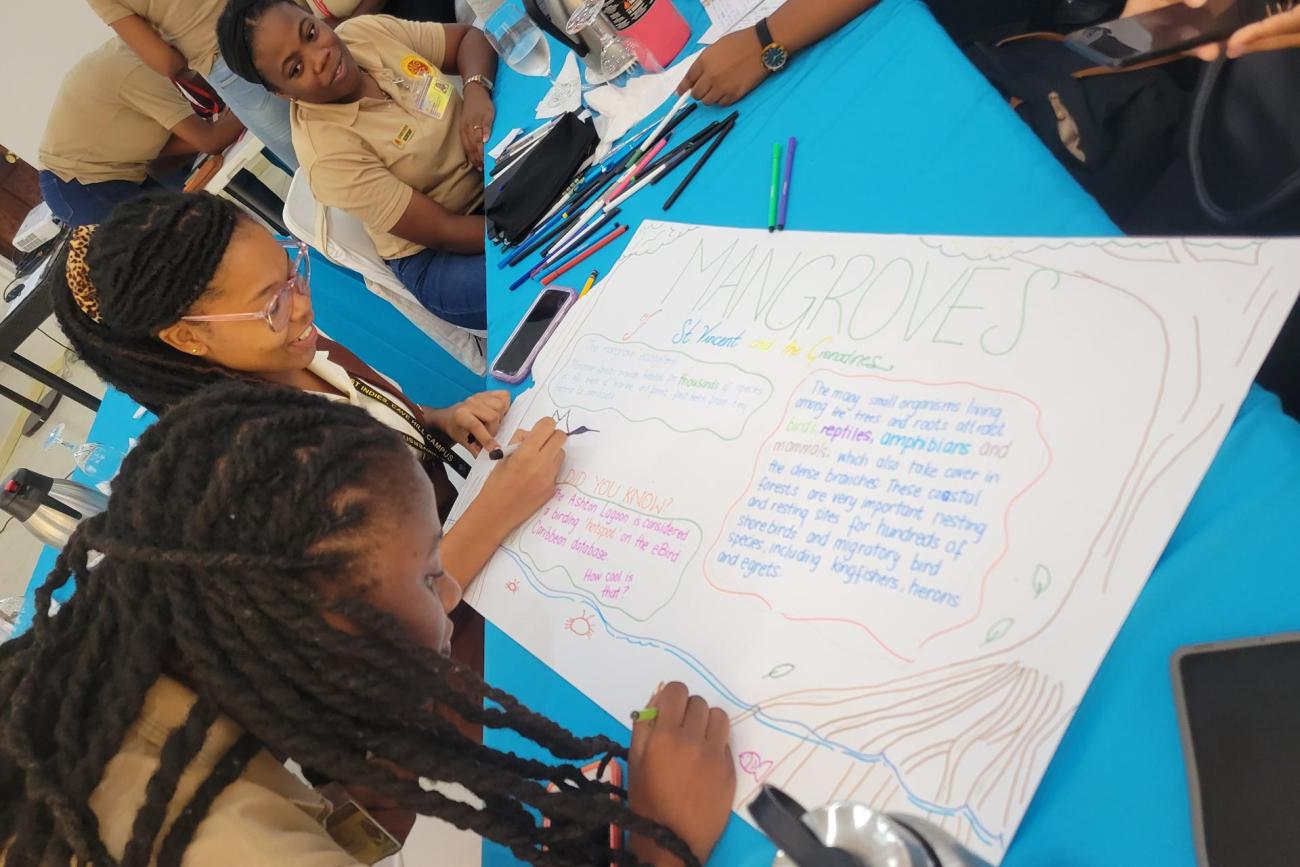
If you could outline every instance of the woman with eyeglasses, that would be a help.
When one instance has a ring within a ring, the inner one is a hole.
[[[118,207],[103,225],[78,229],[69,242],[66,256],[51,268],[55,314],[78,355],[106,381],[158,415],[205,386],[231,379],[287,385],[365,409],[371,416],[400,433],[425,466],[438,492],[439,514],[445,518],[455,494],[444,467],[460,460],[449,448],[453,441],[473,452],[500,447],[494,436],[510,402],[506,391],[478,393],[451,408],[418,407],[391,381],[316,330],[309,289],[308,258],[300,243],[282,243],[224,199],[204,194],[163,192],[144,196]],[[504,460],[442,545],[447,571],[466,587],[506,536],[551,498],[563,458],[564,433],[544,419],[524,439],[534,445]]]

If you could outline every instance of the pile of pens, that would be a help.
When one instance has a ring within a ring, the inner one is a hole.
[[[738,111],[711,123],[676,147],[667,147],[673,132],[699,107],[684,94],[658,123],[631,136],[608,156],[579,175],[559,200],[512,252],[501,259],[498,268],[513,267],[540,250],[542,261],[530,268],[510,286],[512,292],[536,277],[546,286],[625,233],[629,227],[616,221],[624,202],[644,188],[661,180],[707,143],[707,149],[663,205],[665,211],[673,205],[739,119]],[[513,143],[503,157],[514,160],[540,138],[541,129]]]
[[[781,171],[782,148],[778,142],[773,145],[773,152],[768,219],[768,232],[783,231],[785,227],[787,218],[790,186],[795,152],[797,144],[796,138],[790,137],[788,141],[785,155],[784,172]]]

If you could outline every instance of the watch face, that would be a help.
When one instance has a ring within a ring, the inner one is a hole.
[[[770,45],[763,50],[762,61],[766,68],[772,71],[780,70],[786,64],[788,57],[788,53],[781,47],[774,45]]]

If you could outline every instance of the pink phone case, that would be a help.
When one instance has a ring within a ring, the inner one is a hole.
[[[513,384],[521,382],[530,375],[532,365],[539,352],[577,298],[577,293],[571,288],[555,286],[548,286],[540,293],[519,322],[504,346],[494,360],[489,370],[492,377],[500,381]],[[559,292],[566,293],[568,297],[563,302],[547,329],[536,342],[517,373],[509,374],[497,371],[497,365],[503,355],[509,350],[532,311],[542,299],[550,292]]]

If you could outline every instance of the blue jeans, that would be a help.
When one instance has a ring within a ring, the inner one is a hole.
[[[43,198],[56,218],[66,226],[73,227],[98,224],[103,222],[116,205],[160,186],[150,178],[140,183],[120,180],[83,184],[78,181],[64,181],[48,170],[40,170],[39,183]]]
[[[487,328],[486,279],[486,260],[484,255],[463,255],[428,249],[403,258],[387,260],[389,266],[405,287],[412,292],[425,308],[440,318],[459,327],[482,330]]]
[[[292,172],[297,170],[299,164],[291,141],[290,106],[288,101],[271,93],[259,85],[243,80],[233,73],[222,58],[218,56],[207,79],[221,98],[247,128]]]

